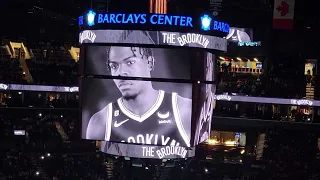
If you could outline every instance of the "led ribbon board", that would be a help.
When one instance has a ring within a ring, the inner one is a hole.
[[[238,46],[243,47],[257,47],[261,46],[261,41],[256,41],[258,42],[238,42]]]
[[[223,35],[229,34],[230,27],[228,23],[215,19],[209,15],[197,15],[189,16],[181,15],[159,14],[133,13],[95,13],[92,9],[84,15],[78,18],[78,25],[84,29],[119,29],[121,26],[121,29],[154,29],[159,30],[172,29],[180,31],[191,32],[202,32],[210,34],[213,33],[217,33]]]
[[[141,145],[129,144],[110,142],[102,142],[103,147],[102,145],[100,149],[100,150],[105,153],[118,156],[122,156],[140,158],[164,159],[170,159],[185,158],[194,157],[195,155],[195,147],[188,148],[177,146],[163,146]]]
[[[227,40],[219,37],[194,33],[171,32],[165,31],[152,31],[130,30],[84,30],[79,35],[79,44],[86,43],[115,43],[128,44],[155,45],[160,46],[158,45],[185,47],[194,47],[208,49],[223,51],[227,51]],[[124,41],[118,40],[120,39],[116,37],[121,37],[127,34],[133,34],[129,40]],[[145,36],[150,37],[146,40]]]
[[[316,100],[300,99],[290,99],[278,98],[256,97],[244,96],[230,95],[222,94],[218,94],[213,98],[219,101],[223,101],[244,102],[258,103],[275,104],[293,105],[304,106],[311,106],[320,107],[320,101]],[[0,83],[0,91],[25,91],[54,92],[58,92],[75,93],[79,92],[79,87],[73,86],[75,87],[55,86],[31,85],[13,84],[6,84]]]

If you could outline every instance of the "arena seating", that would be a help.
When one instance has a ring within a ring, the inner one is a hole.
[[[44,48],[30,49],[30,51],[33,56],[30,60],[27,60],[27,64],[29,68],[33,78],[35,84],[64,85],[77,85],[77,73],[78,69],[77,64],[72,58],[68,50],[63,47],[55,47],[48,46],[50,47]]]
[[[97,151],[96,142],[80,140],[79,115],[79,98],[77,93],[15,92],[0,92],[0,132],[1,138],[0,155],[2,162],[0,173],[0,180],[51,179],[57,180],[82,179],[94,180],[107,179],[151,179],[155,177],[159,179],[225,179],[277,179],[277,177],[286,177],[286,179],[319,179],[318,167],[320,161],[314,158],[320,152],[314,145],[316,136],[291,133],[285,138],[281,138],[287,133],[274,129],[268,133],[266,146],[269,146],[268,154],[265,159],[258,161],[251,161],[244,159],[230,158],[230,156],[217,156],[207,160],[204,152],[199,151],[198,156],[194,158],[163,162],[155,162],[142,159],[133,159],[128,160],[121,157],[108,156]],[[75,55],[70,52],[70,48],[62,46],[44,44],[37,46],[26,45],[31,58],[25,60],[32,76],[33,84],[77,86],[77,64]],[[217,82],[221,82],[218,86],[217,93],[229,92],[253,96],[284,97],[303,97],[302,93],[293,89],[294,83],[290,79],[272,74],[255,76],[244,74],[238,74],[225,71],[220,73]],[[0,60],[0,82],[26,84],[19,57],[11,57],[6,50],[2,48]],[[254,107],[246,106],[247,110],[239,110],[234,105],[227,102],[216,105],[215,115],[238,117],[269,119],[275,114],[260,115],[259,110],[253,111]],[[26,130],[26,135],[14,135],[14,130]],[[303,139],[311,140],[306,143],[300,144],[296,142]],[[307,159],[301,159],[298,155],[303,155]],[[260,162],[260,165],[252,166],[252,164]],[[292,142],[292,137],[298,141]]]
[[[19,60],[15,58],[11,58],[10,55],[8,55],[4,47],[1,47],[0,50],[0,70],[1,68],[0,75],[0,82],[5,83],[24,83],[23,72],[20,66],[19,61]]]
[[[301,98],[306,96],[297,88],[293,88],[295,84],[292,78],[287,78],[279,76],[275,76],[272,71],[266,75],[262,74],[259,75],[235,73],[226,71],[227,72],[222,72],[218,75],[219,83],[217,87],[217,94],[226,93],[236,93],[241,95],[258,96],[267,97],[290,98]]]

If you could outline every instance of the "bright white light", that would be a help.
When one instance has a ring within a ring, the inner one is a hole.
[[[43,159],[46,157],[42,156],[39,158],[43,160]]]
[[[147,170],[150,168],[146,167],[144,168]]]
[[[47,153],[47,156],[50,157],[52,155],[49,153]]]
[[[206,174],[208,171],[208,169],[206,167],[205,170]]]
[[[90,13],[89,15],[88,13],[88,22],[90,23],[94,21],[94,14]]]
[[[203,15],[201,18],[201,28],[205,31],[211,30],[210,29],[211,20],[212,20],[210,16],[207,15]]]
[[[39,113],[39,117],[43,116],[41,115],[43,114]]]
[[[241,154],[244,154],[245,152],[244,148],[243,150],[240,151]]]
[[[38,175],[41,173],[38,171],[37,170],[35,174]]]
[[[205,17],[202,19],[202,24],[204,28],[208,28],[210,26],[211,20],[209,18]]]
[[[23,92],[18,92],[19,95],[23,94],[21,93]]]
[[[63,118],[63,115],[59,116],[62,118]]]

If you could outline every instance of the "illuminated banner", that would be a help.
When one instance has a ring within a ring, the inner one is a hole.
[[[296,105],[301,105],[312,106],[313,105],[313,101],[305,99],[299,100],[297,100],[293,99],[292,101],[291,99],[291,104]]]
[[[14,130],[14,135],[19,136],[25,136],[26,135],[26,131],[24,130]]]
[[[231,96],[225,95],[216,95],[215,98],[216,100],[220,100],[229,101],[231,100]]]
[[[202,32],[200,31],[211,32],[218,32],[228,34],[230,28],[229,24],[218,20],[209,15],[193,16],[178,15],[160,14],[133,13],[123,14],[125,13],[97,13],[91,10],[83,16],[78,17],[78,23],[80,27],[85,27],[89,28],[99,26],[99,29],[103,29],[103,25],[107,25],[106,28],[108,29],[112,29],[123,26],[123,29],[128,29],[130,25],[131,27],[134,26],[138,29],[151,29],[155,28],[158,30],[162,28],[180,28],[185,31]]]
[[[295,105],[302,106],[300,105],[309,106],[320,106],[320,101],[315,100],[303,99],[288,99],[278,98],[256,97],[245,96],[231,95],[221,94],[219,95],[215,95],[215,99],[219,101],[225,101],[246,102],[260,103],[273,104]],[[79,87],[75,87],[55,86],[31,85],[13,84],[6,84],[0,83],[0,91],[11,91],[9,90],[18,91],[29,91],[50,92],[79,92]]]
[[[238,42],[238,46],[242,46],[249,47],[251,46],[252,47],[256,46],[255,47],[261,46],[261,41],[257,41],[259,42]]]
[[[118,156],[122,156],[140,158],[164,159],[170,159],[183,158],[194,157],[195,155],[195,147],[188,148],[184,147],[176,146],[162,146],[142,145],[126,144],[122,143],[118,143],[102,141],[101,144],[101,148],[100,150],[105,153]]]
[[[169,32],[165,31],[152,31],[130,30],[84,30],[79,35],[79,43],[109,43],[132,44],[160,45],[184,47],[193,47],[209,49],[224,51],[227,51],[227,40],[219,37],[199,34],[193,33]],[[130,38],[126,37],[130,34]]]
[[[0,83],[0,90],[4,90],[23,91],[31,91],[48,92],[79,92],[79,87],[74,87],[56,86],[51,86],[35,85],[31,85],[13,84],[6,84]]]
[[[259,103],[274,104],[295,105],[302,106],[320,106],[320,101],[304,99],[292,99],[274,98],[255,97],[246,96],[230,95],[220,94],[222,95],[215,95],[215,99],[217,100],[226,101],[245,102]]]

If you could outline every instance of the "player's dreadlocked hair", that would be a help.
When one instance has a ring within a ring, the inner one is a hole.
[[[153,52],[151,48],[139,47],[131,47],[131,51],[132,51],[134,57],[137,57],[143,59],[148,59],[149,61],[149,57],[151,57],[151,61],[146,62],[146,63],[150,63],[152,67],[152,71],[154,68],[154,66],[155,60],[153,56]],[[110,61],[109,57],[111,48],[112,48],[112,46],[107,48],[107,62],[106,62],[108,66],[108,69],[110,69],[109,65]]]
[[[141,47],[131,47],[131,51],[132,51],[134,57],[137,57],[143,59],[149,59],[150,56],[152,60],[147,62],[151,64],[153,70],[154,66],[155,60],[153,56],[153,52],[151,48]],[[123,31],[119,39],[119,43],[122,43],[126,41],[130,35],[132,35],[133,30],[126,30],[124,31]],[[143,34],[147,41],[152,42],[153,42],[154,45],[154,42],[151,36],[147,31],[143,31]],[[110,69],[109,64],[109,57],[110,49],[113,47],[111,46],[106,49],[107,64],[109,69]]]

